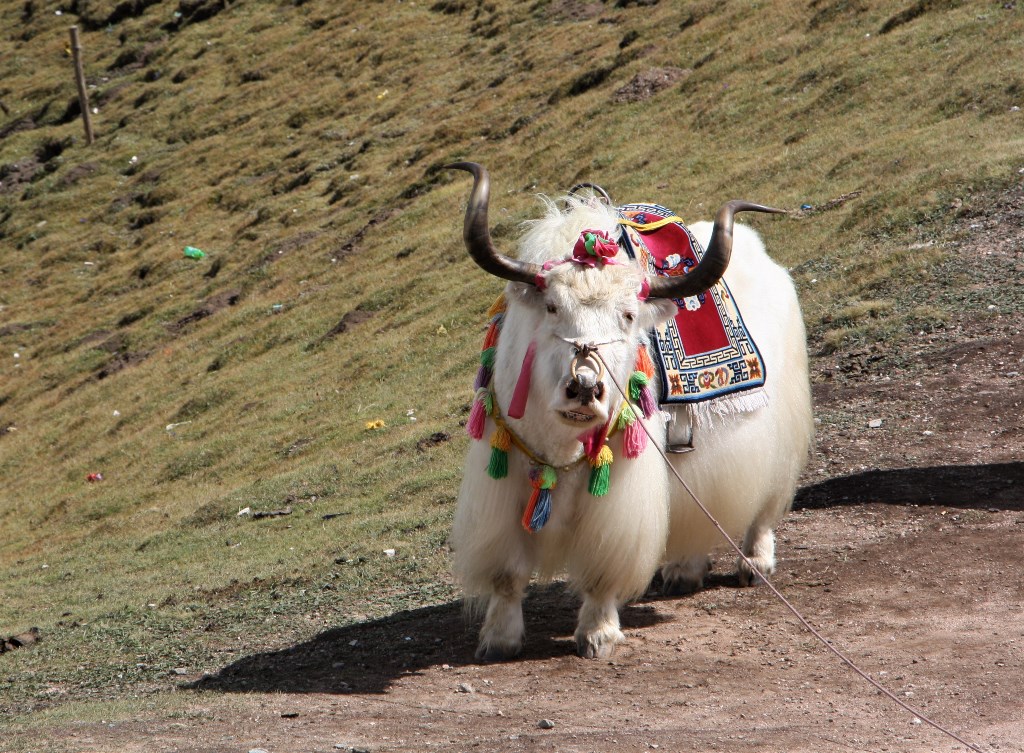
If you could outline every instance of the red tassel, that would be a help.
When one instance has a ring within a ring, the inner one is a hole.
[[[589,459],[593,460],[597,457],[604,446],[608,436],[612,422],[610,419],[605,425],[586,434],[576,437],[583,445],[584,453]]]
[[[539,485],[534,485],[532,493],[525,510],[521,522],[523,528],[527,531],[532,531],[530,523],[540,496],[541,489],[540,489]]]
[[[482,346],[481,350],[485,350],[489,348],[494,347],[497,343],[500,330],[497,321],[492,321],[488,328],[483,346]]]

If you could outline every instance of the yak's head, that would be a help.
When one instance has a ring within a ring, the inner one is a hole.
[[[605,424],[620,401],[646,331],[676,314],[675,300],[705,292],[721,278],[730,259],[734,213],[742,210],[775,211],[745,202],[730,202],[720,210],[703,260],[685,276],[648,278],[617,246],[618,229],[616,212],[609,204],[597,205],[571,200],[565,213],[551,205],[547,217],[535,222],[523,240],[520,258],[511,258],[498,252],[491,240],[488,225],[489,176],[484,167],[464,161],[448,166],[473,173],[475,181],[465,217],[464,239],[471,256],[483,270],[512,282],[510,308],[523,306],[527,313],[515,325],[527,331],[517,336],[532,343],[523,360],[532,360],[531,401],[540,401],[558,423],[584,434]],[[502,377],[519,382],[520,367],[518,363],[501,365]],[[509,416],[518,418],[514,405],[509,405]]]
[[[645,277],[613,240],[618,234],[614,210],[606,206],[589,206],[571,199],[565,213],[551,203],[546,217],[534,222],[522,241],[520,259],[535,260],[542,269],[534,284],[514,282],[508,287],[509,312],[505,327],[518,330],[516,339],[531,342],[535,352],[531,382],[531,398],[554,419],[579,433],[605,425],[621,398],[619,387],[625,389],[636,360],[637,347],[649,329],[675,315],[676,303],[663,298],[647,299]],[[519,375],[519,364],[511,363],[503,376]]]

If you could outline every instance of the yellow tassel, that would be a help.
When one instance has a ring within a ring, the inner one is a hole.
[[[507,305],[504,294],[502,292],[488,310],[486,316],[489,319],[500,313],[506,311]]]
[[[508,471],[508,450],[511,444],[511,437],[509,433],[503,426],[499,426],[493,434],[490,442],[492,450],[487,470],[489,475],[493,478],[497,480],[507,477]]]
[[[492,436],[490,443],[492,448],[495,448],[506,452],[510,449],[511,443],[511,436],[507,429],[503,426],[499,426]]]
[[[609,446],[605,444],[594,458],[589,459],[590,465],[595,468],[607,465],[613,462],[614,458],[613,454]]]

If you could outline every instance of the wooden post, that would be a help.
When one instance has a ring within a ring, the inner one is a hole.
[[[71,47],[75,68],[75,74],[81,112],[85,131],[86,142],[89,146],[94,143],[94,139],[88,103],[88,98],[81,56],[81,49],[77,25],[69,28],[71,43]]]

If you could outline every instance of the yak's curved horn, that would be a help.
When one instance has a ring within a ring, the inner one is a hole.
[[[613,206],[612,201],[608,193],[599,185],[589,182],[581,182],[569,189],[568,194],[570,196],[576,195],[580,189],[588,188],[592,190],[595,194],[600,196],[609,206]]]
[[[496,249],[490,237],[488,222],[489,174],[483,166],[472,162],[458,162],[444,166],[448,169],[457,169],[469,172],[474,176],[474,185],[469,199],[465,216],[463,237],[470,255],[473,259],[484,271],[503,279],[531,284],[535,284],[537,275],[542,272],[542,266],[505,256]]]
[[[728,265],[732,251],[734,214],[741,211],[753,211],[771,213],[786,213],[786,211],[740,200],[732,200],[723,205],[717,213],[708,247],[700,263],[686,275],[665,277],[657,276],[650,279],[649,298],[680,298],[696,295],[707,290],[720,280]]]

